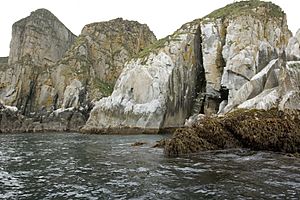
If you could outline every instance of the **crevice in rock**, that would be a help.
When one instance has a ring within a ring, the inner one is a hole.
[[[228,99],[229,93],[229,89],[225,87],[227,86],[221,86],[220,93],[221,101],[225,101],[223,100],[227,101]]]
[[[191,115],[200,114],[198,113],[204,114],[204,107],[206,96],[205,91],[206,93],[206,85],[205,70],[203,65],[203,61],[202,42],[202,36],[200,24],[196,32],[194,42],[194,52],[196,60],[195,63],[197,70],[196,80],[195,95],[193,98],[193,105]]]
[[[32,110],[32,109],[34,98],[37,79],[33,80],[30,80],[29,86],[29,90],[27,96],[26,94],[24,105],[22,110],[21,111],[23,115],[28,116]]]
[[[221,28],[219,33],[221,40],[221,44],[219,49],[218,50],[217,64],[218,64],[220,70],[221,76],[223,76],[224,70],[224,69],[226,66],[226,62],[222,54],[224,46],[226,45],[226,39],[227,33],[228,21],[223,18],[221,24],[222,22]],[[216,105],[217,103],[216,110],[216,114],[220,109],[221,107],[225,106],[224,104],[227,104],[228,100],[229,93],[229,89],[225,86],[221,85],[220,86],[219,94],[220,93],[219,99],[216,100]],[[221,104],[223,101],[223,105],[221,105]],[[222,80],[221,81],[222,83]]]
[[[57,92],[53,98],[52,110],[53,109],[54,110],[58,109],[57,108],[58,103],[59,95]]]

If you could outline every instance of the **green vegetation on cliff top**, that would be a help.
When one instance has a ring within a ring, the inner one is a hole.
[[[244,14],[257,16],[256,15],[262,15],[268,16],[274,18],[279,18],[284,16],[285,14],[281,8],[271,2],[267,2],[256,0],[252,0],[248,1],[244,1],[236,2],[229,4],[222,8],[216,10],[212,12],[203,18],[208,18],[213,19],[222,18],[232,16],[244,15]],[[263,11],[265,12],[258,12],[257,8],[265,8],[267,9]]]
[[[217,19],[224,18],[234,17],[242,15],[262,16],[266,16],[269,18],[282,18],[285,14],[281,8],[271,2],[267,2],[258,0],[252,0],[248,1],[241,1],[226,5],[226,6],[221,8],[214,11],[202,18],[196,19],[183,25],[180,29],[176,30],[174,33],[156,41],[156,42],[150,45],[143,50],[134,57],[135,59],[142,58],[144,63],[147,57],[152,53],[158,53],[158,51],[168,45],[172,41],[178,40],[177,36],[182,32],[181,30],[193,25],[198,24],[202,21],[208,21]],[[258,11],[258,8],[265,8],[264,10]]]

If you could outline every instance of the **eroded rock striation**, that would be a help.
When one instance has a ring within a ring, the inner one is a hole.
[[[280,99],[292,89],[278,89],[279,85],[283,86],[290,76],[298,76],[295,70],[291,72],[290,67],[286,66],[285,49],[288,44],[291,34],[287,27],[286,16],[280,7],[268,2],[252,1],[243,1],[234,3],[215,11],[207,16],[184,25],[171,35],[158,41],[127,63],[116,84],[112,95],[97,102],[83,131],[113,133],[127,129],[139,132],[158,132],[165,129],[183,126],[186,119],[190,116],[201,114],[210,115],[230,112],[245,102],[259,96],[268,90],[281,90],[277,95]],[[278,106],[278,101],[270,106],[261,106],[265,109]],[[256,108],[257,103],[251,105],[246,108]]]

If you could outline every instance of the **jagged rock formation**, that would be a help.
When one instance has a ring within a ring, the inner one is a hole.
[[[278,60],[272,60],[267,67],[263,69],[260,73],[256,75],[239,90],[233,100],[231,104],[224,109],[231,109],[235,107],[239,108],[252,109],[254,108],[259,109],[263,109],[267,110],[277,106],[281,110],[289,109],[293,109],[300,110],[300,106],[299,102],[300,98],[300,61],[292,61],[288,62],[285,66],[281,67],[278,64]],[[251,98],[251,95],[255,97]]]
[[[90,130],[104,132],[119,132],[121,127],[123,129],[130,128],[128,129],[136,128],[139,132],[146,128],[148,132],[152,131],[157,132],[157,128],[162,126],[167,127],[178,126],[182,124],[191,111],[191,105],[196,94],[194,89],[197,83],[196,82],[200,67],[199,59],[200,55],[199,49],[200,41],[200,31],[196,23],[188,23],[172,35],[151,46],[142,52],[134,59],[127,63],[116,84],[115,89],[110,97],[101,99],[96,105],[87,124],[85,130]]]
[[[181,127],[190,116],[189,124],[205,115],[224,114],[239,108],[256,108],[269,109],[275,106],[281,110],[290,109],[299,109],[300,93],[300,31],[293,38],[288,30],[285,13],[277,6],[268,2],[252,0],[236,2],[219,9],[204,17],[185,24],[171,35],[158,41],[148,27],[137,22],[124,20],[120,18],[108,21],[86,25],[78,37],[72,34],[55,16],[45,9],[39,9],[26,18],[14,24],[9,58],[0,58],[0,92],[2,119],[3,130],[14,129],[5,120],[18,120],[17,130],[35,131],[40,130],[49,130],[53,127],[58,130],[74,130],[84,125],[94,102],[96,102],[88,121],[82,130],[86,132],[113,133],[134,132],[155,133]],[[8,105],[17,107],[19,111],[8,109]]]
[[[37,125],[36,128],[29,128],[29,130],[50,130],[44,122],[56,121],[59,125],[52,125],[59,130],[75,130],[69,125],[71,118],[67,113],[72,109],[71,116],[79,115],[80,123],[75,123],[78,130],[86,120],[92,106],[92,102],[98,100],[104,96],[110,95],[115,82],[127,60],[142,50],[148,45],[157,40],[152,32],[146,25],[133,21],[124,20],[120,18],[104,22],[95,23],[87,25],[83,28],[81,35],[77,37],[68,30],[52,13],[45,9],[40,9],[31,13],[31,15],[15,23],[13,27],[10,53],[9,58],[1,58],[0,69],[1,80],[0,95],[1,102],[5,105],[16,106],[20,112],[15,114],[19,116],[23,115],[31,119],[39,118],[43,118],[43,125]],[[57,110],[64,114],[56,115]]]
[[[156,132],[160,129],[182,126],[186,118],[193,114],[200,113],[210,115],[219,112],[230,111],[235,108],[241,103],[258,95],[265,89],[275,87],[279,84],[275,76],[281,79],[285,70],[284,50],[291,35],[288,29],[285,14],[279,7],[271,3],[256,1],[244,1],[231,4],[212,13],[201,19],[185,24],[173,34],[161,40],[142,52],[134,59],[127,63],[117,82],[112,95],[97,102],[83,131],[90,132],[116,132],[127,128],[141,132]],[[236,96],[241,93],[246,84],[255,87],[250,95],[246,93],[246,97],[240,102],[236,104]],[[263,76],[263,85],[256,83],[260,77],[259,73],[264,74],[270,67],[273,72]],[[276,67],[271,67],[267,64],[278,57],[280,58]],[[279,76],[275,75],[276,69],[282,69]]]
[[[13,105],[19,107],[25,115],[26,114],[38,110],[36,100],[36,98],[39,94],[40,85],[45,81],[47,81],[47,73],[50,67],[61,58],[73,43],[76,38],[76,36],[69,31],[52,13],[45,9],[40,9],[31,13],[31,15],[15,23],[12,28],[12,38],[10,46],[10,53],[8,61],[9,69],[5,70],[1,81],[2,87],[0,92],[0,96],[6,105]]]
[[[8,105],[15,105],[23,111],[23,115],[43,109],[50,110],[56,109],[61,107],[65,108],[74,107],[78,108],[85,105],[93,100],[109,95],[114,85],[116,79],[120,73],[125,62],[131,57],[156,40],[154,35],[147,26],[134,21],[127,21],[120,18],[106,22],[95,23],[87,25],[83,28],[81,35],[77,38],[51,13],[44,9],[40,9],[31,13],[30,16],[15,23],[13,27],[10,55],[8,61],[11,67],[4,72],[1,92],[1,99]]]
[[[57,131],[55,132],[62,131],[76,131],[85,124],[86,120],[85,116],[81,113],[74,109],[67,109],[63,110],[59,109],[49,115],[36,115],[32,117],[26,117],[20,113],[16,107],[9,106],[5,106],[0,103],[0,133],[8,133],[31,132],[42,132]]]
[[[115,83],[123,68],[126,61],[152,43],[157,39],[147,26],[134,21],[129,21],[119,18],[105,22],[95,23],[87,25],[83,28],[82,32],[73,45],[62,59],[58,62],[57,66],[51,73],[54,87],[58,90],[58,97],[57,101],[58,107],[62,106],[63,108],[83,106],[85,102],[89,102],[98,100],[104,96],[110,95],[113,89]]]
[[[73,43],[76,38],[76,36],[63,25],[52,13],[45,9],[38,9],[30,14],[30,16],[20,20],[13,24],[12,31],[12,39],[10,45],[9,64],[14,64],[18,62],[23,64],[25,60],[36,66],[50,65],[56,62],[60,59]]]
[[[295,36],[290,38],[286,49],[286,56],[288,61],[291,61],[300,60],[300,29],[299,29],[296,34]]]

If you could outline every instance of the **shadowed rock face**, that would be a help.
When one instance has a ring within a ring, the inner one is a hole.
[[[260,94],[264,89],[277,87],[280,81],[276,81],[283,75],[275,72],[285,68],[285,60],[281,58],[291,35],[288,29],[284,12],[277,6],[271,3],[255,1],[233,3],[218,10],[205,17],[186,24],[171,35],[158,41],[140,53],[126,65],[117,82],[112,95],[97,102],[86,125],[83,130],[89,132],[105,130],[116,130],[123,128],[141,129],[145,132],[172,127],[180,127],[190,115],[204,114],[209,115],[230,111],[242,103]],[[259,72],[267,74],[260,79],[255,77]],[[267,65],[279,57],[278,62],[271,67]],[[248,94],[249,90],[241,91],[251,86],[253,90]],[[266,73],[265,67],[271,68],[271,72]],[[242,98],[236,99],[237,93]]]
[[[73,109],[57,110],[52,113],[44,113],[44,115],[40,114],[41,115],[35,115],[31,117],[26,117],[19,112],[16,107],[6,106],[0,104],[0,133],[9,133],[32,132],[46,132],[53,131],[57,132],[76,131],[85,124],[86,120],[86,116],[81,112],[77,110]]]

